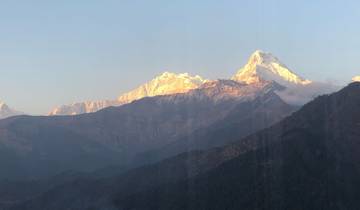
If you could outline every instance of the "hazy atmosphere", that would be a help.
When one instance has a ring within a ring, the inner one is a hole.
[[[360,3],[356,1],[253,1],[183,1],[83,1],[14,1],[2,0],[0,10],[0,99],[15,109],[31,114],[45,114],[58,105],[87,100],[111,99],[151,79],[164,71],[185,72],[211,79],[231,77],[238,69],[244,65],[253,51],[259,49],[272,53],[300,75],[311,80],[334,82],[341,85],[347,83],[354,76],[360,74],[359,52],[360,46],[360,29],[356,20],[360,20]]]
[[[360,5],[359,1],[218,0],[61,0],[0,0],[0,210],[360,210],[360,178]]]

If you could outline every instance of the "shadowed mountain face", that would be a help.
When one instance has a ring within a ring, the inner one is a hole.
[[[225,145],[251,134],[261,129],[258,128],[265,128],[279,121],[287,116],[295,110],[295,107],[290,106],[284,102],[274,92],[270,92],[251,101],[245,102],[238,105],[223,119],[219,120],[207,127],[198,129],[190,134],[181,136],[174,141],[158,149],[152,150],[141,154],[136,157],[136,162],[153,162],[187,151],[208,149],[213,147]]]
[[[354,83],[337,93],[330,96],[324,96],[320,97],[277,125],[249,137],[239,142],[237,146],[233,144],[233,150],[238,151],[239,145],[249,148],[246,152],[240,153],[233,159],[206,173],[170,186],[164,185],[126,197],[119,196],[117,202],[119,209],[360,209],[360,203],[358,197],[360,190],[360,83]]]
[[[312,209],[360,209],[360,203],[358,197],[360,190],[360,83],[354,83],[332,95],[319,97],[289,117],[277,124],[269,128],[226,146],[209,150],[186,153],[163,161],[156,164],[143,167],[129,171],[117,177],[100,180],[80,180],[57,187],[38,197],[13,208],[14,209],[160,209]]]
[[[195,136],[199,144],[204,140],[202,148],[225,144],[220,138],[211,140],[217,142],[206,142],[206,129],[210,126],[213,131],[219,130],[219,134],[227,132],[221,130],[224,125],[243,126],[247,120],[248,126],[234,133],[235,136],[244,136],[270,125],[278,121],[293,111],[293,108],[285,103],[273,92],[282,88],[274,83],[266,82],[248,85],[225,80],[210,82],[200,88],[187,93],[156,97],[143,99],[123,106],[110,108],[94,113],[75,116],[47,117],[31,117],[25,116],[10,118],[0,122],[0,167],[8,169],[0,174],[0,179],[25,179],[51,176],[67,170],[90,171],[111,165],[130,166],[134,163],[134,156],[153,150],[157,150],[172,144],[176,145],[188,136]],[[188,150],[183,145],[180,149],[173,150],[170,145],[165,155],[153,159],[157,160]],[[136,158],[137,164],[149,161],[146,159]],[[200,132],[199,139],[197,136],[194,132]],[[277,101],[271,104],[267,101]],[[245,114],[240,110],[246,110]]]

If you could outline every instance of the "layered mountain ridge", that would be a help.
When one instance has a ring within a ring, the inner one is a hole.
[[[172,209],[186,210],[205,209],[266,209],[270,210],[285,209],[329,209],[333,210],[344,209],[359,209],[360,203],[356,196],[360,193],[358,186],[360,182],[360,157],[358,153],[360,146],[360,133],[358,127],[360,120],[360,83],[353,83],[337,93],[322,96],[305,105],[298,111],[275,125],[225,146],[204,151],[195,151],[184,153],[151,165],[134,169],[110,178],[100,179],[84,179],[71,181],[13,207],[12,210],[35,209],[52,209],[56,210],[75,209],[139,209],[143,210]],[[73,196],[66,196],[69,192]]]
[[[242,69],[230,79],[208,80],[186,74],[165,73],[115,100],[78,103],[57,108],[51,115],[67,115],[63,116],[21,116],[0,120],[0,168],[7,169],[0,173],[0,187],[7,187],[0,192],[0,208],[14,205],[14,209],[207,209],[240,209],[279,209],[277,198],[283,198],[285,209],[306,209],[307,203],[290,200],[309,191],[316,193],[303,197],[309,203],[328,192],[333,194],[335,190],[323,191],[323,179],[332,185],[340,184],[332,180],[348,180],[357,182],[358,172],[349,164],[350,160],[358,161],[357,150],[358,129],[359,83],[352,84],[340,92],[319,97],[300,109],[298,105],[330,90],[327,85],[305,79],[297,75],[270,53],[256,51]],[[355,176],[343,175],[328,162],[335,160],[342,164],[340,168]],[[57,174],[66,174],[55,184],[47,184],[42,182]],[[20,193],[19,183],[25,183],[35,187]],[[39,180],[46,187],[39,189],[32,180]],[[95,174],[107,174],[114,177],[101,179]],[[359,193],[355,190],[341,192],[352,196]],[[314,209],[332,209],[324,204]],[[275,199],[268,197],[263,194],[273,195]],[[342,199],[339,205],[346,205]],[[74,177],[70,171],[76,171]],[[327,175],[322,171],[331,171]]]
[[[182,181],[177,181],[173,184],[162,185],[146,188],[141,192],[133,194],[117,193],[116,205],[117,209],[139,209],[143,210],[158,209],[235,209],[266,209],[270,210],[285,209],[328,209],[333,210],[344,209],[353,210],[360,208],[360,203],[358,199],[360,179],[360,157],[358,153],[360,146],[360,134],[359,130],[360,116],[360,83],[352,83],[340,91],[333,94],[319,97],[306,105],[297,112],[276,125],[243,139],[232,145],[228,145],[216,152],[220,156],[217,160],[209,159],[210,165],[224,159],[219,154],[227,155],[228,159],[214,169],[194,177],[186,178]]]
[[[274,82],[263,81],[258,83],[250,84],[239,83],[231,80],[218,80],[207,82],[199,88],[182,93],[143,98],[121,106],[107,108],[94,113],[72,116],[48,116],[44,117],[26,116],[12,118],[0,121],[0,161],[0,165],[9,169],[0,175],[0,178],[29,178],[45,177],[68,170],[90,171],[113,164],[122,165],[132,165],[136,156],[151,150],[157,150],[169,144],[187,139],[195,138],[193,133],[201,129],[204,134],[209,127],[226,118],[236,116],[237,120],[233,123],[244,124],[234,136],[241,136],[246,135],[268,126],[290,114],[295,109],[281,100],[274,91],[280,91],[283,87]],[[207,137],[196,139],[205,147],[227,143],[224,141],[206,143]],[[174,155],[187,149],[186,146],[179,150],[171,150],[170,155]],[[214,130],[220,129],[223,124],[219,124],[211,129]],[[246,112],[237,114],[237,110],[246,110]],[[10,159],[12,162],[11,167],[8,166]],[[265,103],[269,100],[276,103]],[[66,155],[61,152],[66,150]]]
[[[307,91],[297,91],[299,86],[306,90],[315,84],[296,75],[289,70],[276,58],[270,54],[256,51],[250,58],[246,69],[238,73],[241,77],[225,80],[207,80],[200,77],[187,74],[176,74],[167,72],[134,90],[113,101],[91,102],[80,103],[59,108],[51,115],[67,115],[46,117],[24,116],[12,118],[0,121],[0,149],[3,163],[0,159],[0,165],[9,169],[4,173],[0,174],[0,178],[8,178],[17,175],[19,179],[49,176],[65,170],[77,169],[81,171],[93,170],[113,164],[131,165],[139,159],[147,161],[145,153],[153,155],[152,151],[164,150],[161,155],[150,159],[155,161],[190,149],[205,148],[222,145],[230,141],[235,137],[242,137],[267,127],[282,119],[294,111],[299,106],[295,106],[287,100],[292,97],[296,98]],[[213,137],[225,135],[229,138],[218,141]],[[248,75],[249,81],[240,75],[243,71]],[[257,70],[261,65],[261,72],[268,71],[266,75]],[[67,151],[67,155],[63,156],[62,150]],[[90,113],[82,115],[77,114]]]

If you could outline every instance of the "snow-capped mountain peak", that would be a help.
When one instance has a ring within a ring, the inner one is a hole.
[[[279,59],[270,53],[265,52],[261,50],[256,50],[250,57],[249,62],[255,64],[259,65],[264,64],[277,63],[281,63]]]
[[[256,50],[250,57],[247,64],[236,73],[232,78],[234,80],[239,82],[243,82],[247,84],[250,84],[258,82],[262,80],[269,81],[274,81],[286,87],[294,85],[307,85],[312,82],[303,78],[297,75],[293,72],[276,57],[270,53],[265,52],[260,50]]]
[[[148,82],[112,100],[81,102],[68,105],[64,105],[54,109],[49,115],[75,115],[84,113],[95,112],[101,109],[111,106],[118,106],[129,103],[147,97],[177,94],[182,93],[187,93],[191,91],[190,95],[195,94],[201,90],[205,89],[211,92],[207,95],[212,95],[222,99],[228,97],[236,96],[235,98],[239,96],[244,97],[243,93],[238,91],[238,89],[243,89],[242,87],[248,85],[252,87],[261,87],[262,84],[275,84],[283,87],[276,89],[278,95],[286,102],[290,104],[300,105],[305,103],[321,93],[328,93],[337,88],[329,85],[310,81],[299,76],[292,71],[276,57],[270,53],[257,50],[250,57],[248,63],[233,76],[231,80],[216,80],[212,81],[204,79],[198,75],[194,76],[187,73],[183,73],[179,74],[170,72],[164,72]],[[199,98],[204,97],[201,94]],[[214,87],[208,88],[214,85]]]
[[[360,82],[360,76],[356,76],[352,78],[352,81],[355,82]]]
[[[184,93],[194,89],[198,88],[209,80],[204,79],[197,75],[193,76],[187,73],[183,73],[179,74],[168,72],[164,72],[150,81],[129,92],[122,95],[115,100],[93,101],[75,103],[68,105],[63,105],[52,110],[48,115],[75,115],[85,113],[95,112],[101,109],[111,106],[118,106],[129,103],[142,98],[163,95],[167,95],[179,93]]]
[[[203,84],[209,80],[204,79],[197,75],[192,77],[189,73],[184,73],[178,74],[169,72],[165,72],[152,80],[140,86],[134,90],[120,96],[117,100],[121,103],[129,103],[133,101],[141,98],[162,95],[168,95],[178,93],[184,93],[190,90],[198,88]]]

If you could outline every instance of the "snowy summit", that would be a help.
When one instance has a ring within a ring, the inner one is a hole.
[[[270,53],[264,52],[260,50],[256,50],[251,56],[246,65],[237,72],[232,78],[234,80],[239,82],[243,82],[249,84],[258,82],[262,80],[269,81],[274,81],[286,87],[294,85],[308,85],[312,81],[304,79],[293,72],[276,57]]]
[[[165,72],[150,81],[129,92],[124,94],[120,96],[115,100],[94,101],[82,102],[75,103],[68,105],[63,105],[52,110],[48,115],[76,115],[78,114],[95,112],[101,109],[111,106],[119,106],[125,104],[127,104],[145,97],[150,97],[162,95],[167,95],[179,93],[184,93],[190,90],[198,88],[206,82],[209,81],[204,79],[197,75],[193,76],[187,73],[178,74],[169,72]]]
[[[331,92],[335,89],[327,85],[305,79],[296,74],[292,71],[276,57],[270,53],[257,50],[250,57],[246,65],[242,68],[231,78],[231,82],[224,80],[212,81],[204,79],[199,76],[192,76],[187,73],[178,74],[169,72],[165,72],[146,83],[120,96],[116,99],[112,100],[81,102],[68,105],[63,105],[52,110],[48,115],[75,115],[85,113],[95,112],[101,109],[111,106],[118,106],[129,103],[147,97],[185,93],[198,88],[205,88],[210,85],[214,85],[221,91],[224,91],[216,96],[229,96],[231,95],[240,96],[238,89],[243,89],[238,85],[251,85],[260,86],[265,82],[275,82],[285,88],[282,92],[278,91],[278,95],[287,103],[296,105],[303,104],[309,101],[317,95]],[[216,87],[208,89],[216,92]]]
[[[134,90],[122,95],[118,99],[118,101],[123,104],[132,102],[132,101],[140,99],[145,97],[149,97],[163,95],[167,95],[179,93],[184,93],[190,90],[198,88],[206,82],[209,81],[204,79],[197,75],[196,76],[192,76],[187,73],[178,74],[169,72],[164,72],[164,73],[155,78],[149,82],[142,85]]]
[[[352,81],[355,82],[360,82],[360,76],[356,76],[352,78]]]

